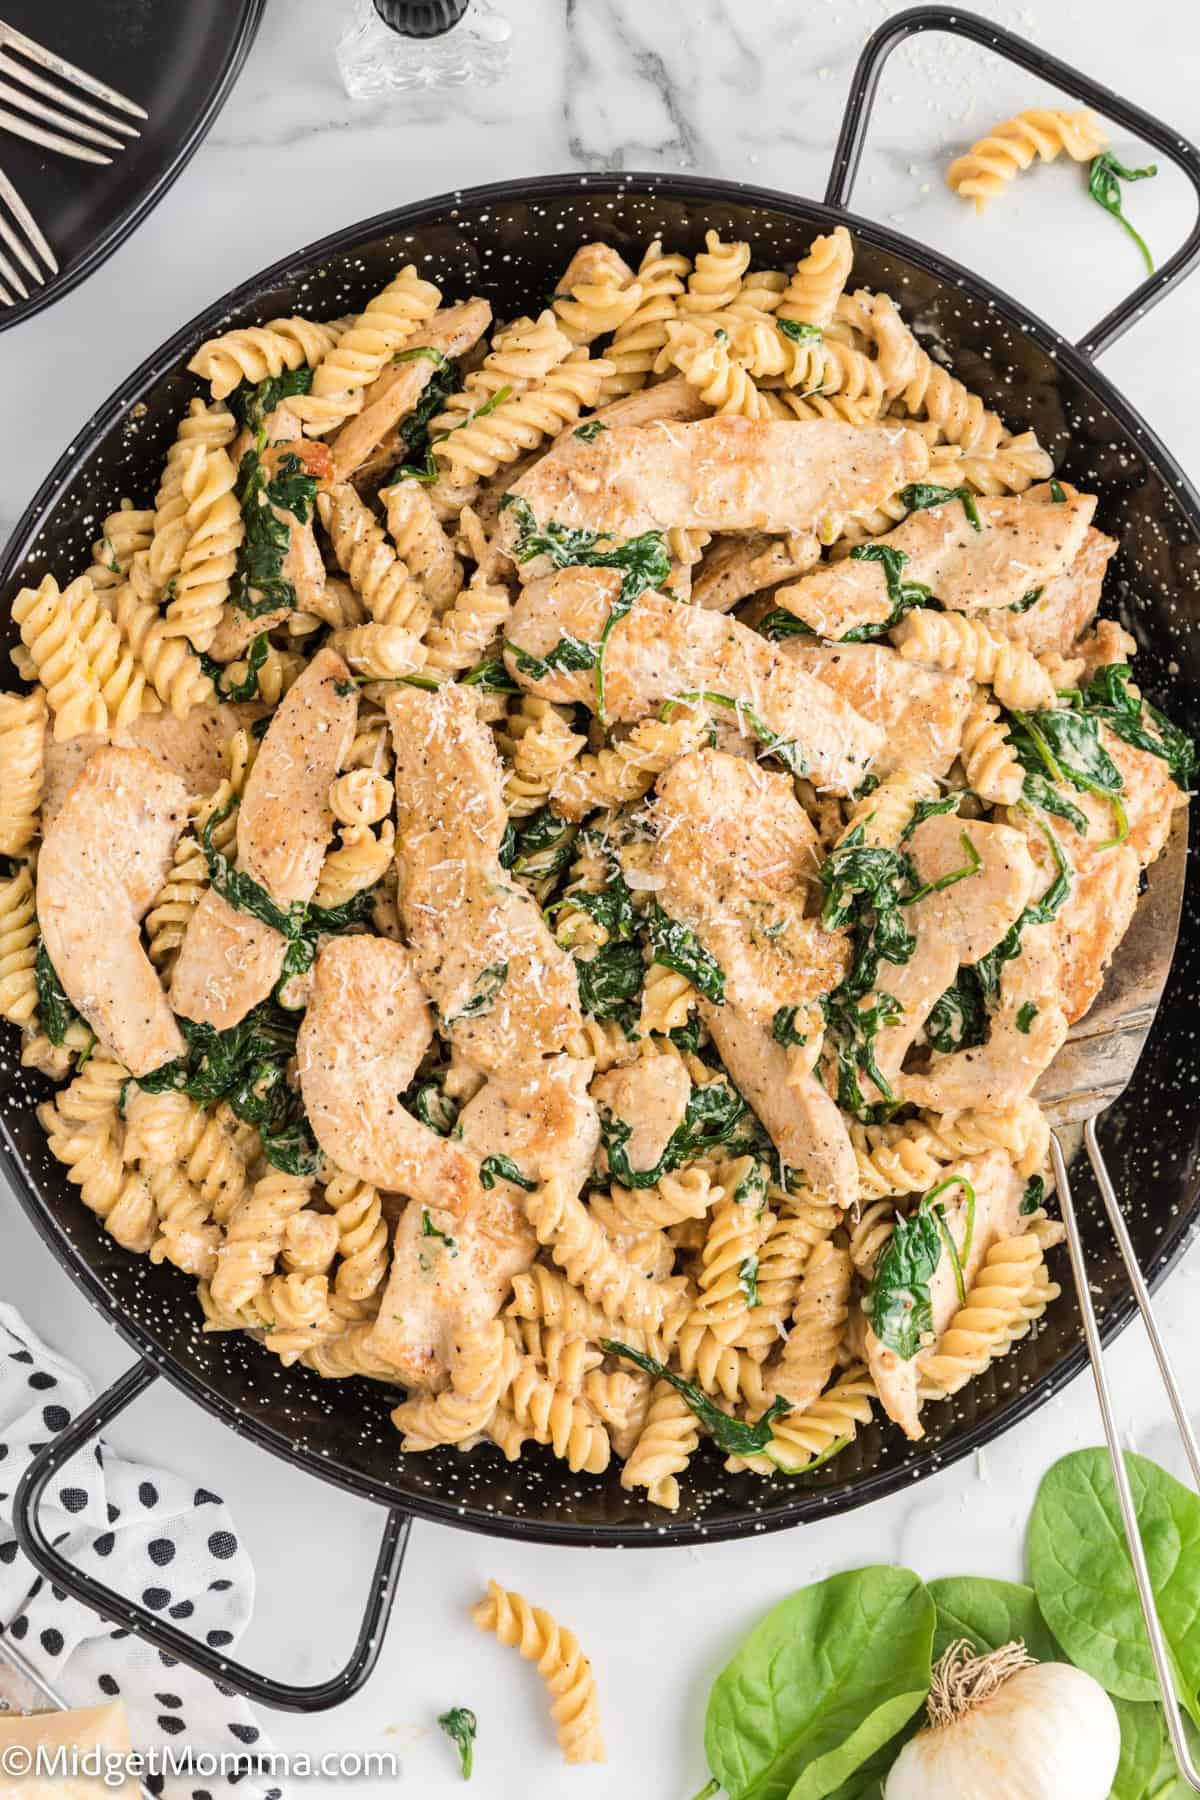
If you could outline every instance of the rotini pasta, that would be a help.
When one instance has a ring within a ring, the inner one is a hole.
[[[494,1633],[503,1645],[517,1649],[522,1657],[534,1663],[552,1695],[551,1711],[563,1755],[568,1763],[601,1762],[607,1760],[600,1729],[598,1700],[590,1665],[573,1634],[558,1625],[550,1614],[529,1604],[522,1596],[489,1581],[487,1597],[472,1610],[472,1620],[483,1631]]]
[[[188,369],[209,383],[211,397],[215,400],[225,399],[241,382],[255,384],[307,365],[315,367],[344,334],[348,321],[319,322],[299,317],[273,319],[264,326],[237,328],[204,342],[189,361]]]
[[[310,393],[293,397],[288,403],[311,436],[325,434],[362,409],[365,392],[387,362],[438,307],[441,297],[438,288],[419,278],[414,265],[406,265],[380,293],[373,298],[316,364]]]
[[[27,850],[38,831],[44,772],[44,740],[47,718],[47,702],[44,690],[39,685],[30,694],[0,693],[0,854],[15,856]]]
[[[963,613],[937,612],[921,606],[892,630],[892,640],[906,660],[923,662],[952,673],[962,674],[983,685],[990,686],[1001,704],[1011,709],[1034,710],[1053,707],[1056,699],[1053,683],[1027,649],[998,636],[975,617]]]
[[[1075,161],[1088,161],[1105,148],[1109,139],[1092,113],[1084,109],[1074,113],[1059,109],[1028,109],[994,127],[992,131],[972,145],[970,150],[950,164],[946,180],[952,190],[974,201],[976,212],[983,212],[988,200],[1003,192],[1010,181],[1037,159],[1053,162],[1063,150]]]

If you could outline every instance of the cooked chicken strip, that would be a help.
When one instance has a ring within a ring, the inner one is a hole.
[[[401,1106],[399,1095],[407,1088],[433,1035],[433,1016],[409,951],[390,940],[363,935],[327,939],[316,958],[311,998],[297,1037],[297,1058],[303,1103],[320,1147],[342,1169],[384,1190],[404,1192],[420,1203],[462,1216],[481,1203],[477,1163],[456,1142],[441,1137]]]
[[[92,755],[45,834],[37,869],[37,914],[45,948],[67,996],[104,1045],[136,1077],[185,1054],[187,1049],[155,970],[141,944],[139,925],[166,877],[176,843],[186,819],[187,791],[184,783],[143,750],[105,746]]]
[[[782,538],[755,533],[743,538],[729,537],[720,539],[706,554],[693,582],[692,601],[710,611],[726,613],[746,597],[794,578],[810,569],[820,559],[820,543],[815,534],[794,534]]]
[[[648,1056],[626,1067],[609,1070],[595,1079],[590,1090],[594,1101],[632,1127],[625,1149],[631,1167],[640,1172],[657,1167],[673,1134],[682,1123],[693,1085],[682,1062],[670,1056]]]
[[[657,841],[653,869],[664,878],[656,899],[669,916],[692,929],[723,972],[725,1004],[746,1018],[770,1026],[778,1008],[805,1003],[837,986],[845,972],[850,950],[845,934],[831,934],[805,912],[821,859],[814,828],[795,795],[793,779],[719,750],[703,749],[681,758],[660,778],[652,815]]]
[[[280,566],[280,576],[293,586],[297,610],[307,610],[313,601],[319,601],[324,588],[325,568],[313,531],[313,508],[307,507],[304,519],[285,507],[271,503],[272,517],[287,530],[289,544]],[[326,484],[332,477],[332,462],[328,444],[302,438],[273,444],[262,452],[261,465],[268,484],[299,462],[306,475],[315,477],[320,484]],[[262,620],[253,621],[261,631]]]
[[[775,645],[735,621],[650,591],[612,629],[603,658],[605,711],[608,719],[637,721],[688,692],[714,692],[752,708],[767,729],[798,750],[814,783],[844,794],[857,788],[884,742],[884,734]],[[527,657],[546,658],[566,635],[597,649],[622,579],[619,570],[571,568],[531,583],[522,591],[509,626],[505,661],[524,687],[551,700],[596,704],[595,670],[553,671],[538,677],[516,654],[517,645]]]
[[[1000,1240],[1017,1232],[1024,1185],[1005,1153],[991,1150],[982,1157],[964,1160],[945,1173],[964,1177],[975,1191],[974,1225],[966,1255],[962,1255],[967,1236],[968,1198],[961,1186],[947,1189],[940,1203],[945,1205],[946,1225],[959,1251],[965,1287],[969,1290],[990,1249]],[[919,1357],[906,1360],[881,1343],[870,1328],[866,1334],[867,1363],[886,1414],[914,1441],[925,1436],[919,1421]],[[961,1304],[952,1261],[944,1249],[929,1286],[934,1333],[940,1341]]]
[[[880,1030],[875,1046],[878,1066],[889,1087],[896,1092],[903,1061],[935,1003],[953,983],[961,964],[973,964],[993,950],[1027,905],[1035,885],[1036,869],[1023,833],[1010,827],[940,815],[925,820],[913,831],[908,848],[920,884],[931,884],[964,867],[970,859],[963,840],[967,839],[980,862],[976,872],[941,890],[931,892],[906,909],[907,923],[917,942],[907,964],[880,963],[877,989],[894,997],[901,1010],[899,1021]]]
[[[327,793],[353,740],[358,698],[343,660],[329,649],[318,651],[277,709],[246,783],[237,819],[238,867],[253,878],[279,907],[312,900],[332,825]],[[172,982],[172,1004],[177,1012],[222,1031],[237,1023],[268,994],[278,979],[286,945],[283,936],[251,914],[234,908],[210,889],[196,908],[185,932]]]
[[[1051,651],[1067,656],[1096,613],[1108,562],[1119,547],[1117,540],[1089,527],[1083,543],[1069,569],[1043,584],[1039,600],[1026,610],[1015,612],[1006,608],[980,612],[980,621],[993,631],[1023,645],[1037,656]]]
[[[972,1107],[987,1111],[998,1110],[1029,1094],[1064,1043],[1069,1025],[1062,1004],[1063,991],[1055,925],[1026,925],[1021,934],[1020,955],[1002,967],[997,1005],[990,1015],[988,1042],[973,1048],[934,1054],[924,1072],[900,1077],[900,1091],[905,1100],[943,1112]]]
[[[980,529],[976,529],[960,500],[912,513],[900,526],[863,547],[866,551],[889,550],[903,555],[902,581],[924,585],[948,610],[965,611],[1019,605],[1028,594],[1069,570],[1080,551],[1096,504],[1095,496],[1075,496],[1055,506],[1021,496],[976,500]],[[885,623],[893,611],[885,562],[873,557],[852,555],[845,560],[822,566],[795,585],[778,589],[776,603],[800,618],[821,638],[839,640],[851,630]]]
[[[928,469],[929,453],[923,438],[901,426],[885,424],[857,426],[835,422],[769,422],[724,415],[692,422],[617,426],[541,460],[509,490],[527,503],[540,527],[550,522],[624,538],[680,526],[718,531],[802,532],[816,528],[826,518],[860,506],[875,506]],[[509,506],[501,516],[501,545],[511,553],[519,539],[519,508]]]
[[[523,1068],[557,1052],[582,1021],[573,958],[555,943],[533,898],[513,882],[498,861],[506,820],[499,756],[468,689],[448,685],[434,693],[408,688],[393,689],[385,702],[396,752],[397,864],[401,915],[422,979],[455,1046],[478,1067],[491,1073]]]
[[[195,707],[181,720],[168,711],[141,715],[129,725],[105,734],[84,734],[56,744],[48,730],[44,750],[43,828],[47,827],[57,815],[68,792],[93,754],[106,743],[139,748],[152,756],[159,765],[183,780],[190,803],[208,797],[226,774],[228,741],[237,731],[246,728],[266,710],[258,703],[225,703]]]
[[[861,715],[883,729],[884,741],[874,760],[873,769],[880,776],[901,768],[944,777],[960,752],[964,725],[971,705],[973,686],[966,678],[908,662],[887,644],[864,643],[817,646],[792,637],[780,643],[781,655],[828,685]]]
[[[345,422],[330,440],[333,479],[341,483],[350,479],[387,434],[414,409],[439,366],[438,356],[451,360],[461,356],[480,339],[493,320],[490,302],[478,297],[437,310],[405,345],[397,358],[390,360],[365,392],[363,410]],[[434,356],[413,354],[422,349],[438,353]]]
[[[812,1074],[797,1074],[786,1049],[773,1040],[769,1027],[740,1018],[731,1007],[702,1000],[699,1009],[734,1083],[755,1111],[787,1166],[796,1169],[814,1192],[846,1209],[858,1192],[858,1168],[844,1118],[833,1100]]]
[[[600,1138],[597,1107],[587,1093],[592,1063],[559,1055],[548,1059],[535,1069],[513,1074],[493,1074],[462,1109],[455,1134],[466,1150],[482,1163],[489,1155],[511,1158],[525,1179],[540,1183],[560,1174],[576,1192],[589,1176]],[[655,1058],[678,1068],[673,1059]],[[497,1175],[497,1186],[510,1185]]]
[[[644,426],[652,424],[693,422],[711,415],[712,410],[693,385],[681,376],[659,382],[622,397],[601,408],[592,416],[610,429],[617,426]],[[568,445],[571,435],[569,430],[555,440],[554,448]]]

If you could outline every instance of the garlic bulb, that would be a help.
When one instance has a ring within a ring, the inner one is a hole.
[[[1110,1697],[1092,1677],[1067,1664],[1033,1662],[1020,1643],[1008,1645],[989,1656],[974,1658],[966,1640],[951,1645],[935,1669],[928,1705],[929,1724],[901,1752],[885,1783],[885,1800],[1067,1800],[1107,1800],[1120,1756],[1120,1726]]]

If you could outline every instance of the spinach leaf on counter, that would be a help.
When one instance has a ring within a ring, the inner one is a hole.
[[[929,1688],[935,1606],[922,1582],[909,1570],[878,1566],[837,1575],[795,1593],[772,1610],[743,1643],[712,1686],[706,1715],[705,1748],[714,1783],[732,1800],[822,1800],[836,1790],[853,1795],[852,1777],[887,1745],[920,1708]]]
[[[467,1781],[471,1778],[473,1766],[474,1743],[477,1733],[477,1722],[475,1714],[466,1707],[455,1707],[438,1716],[438,1725],[456,1746],[459,1755],[462,1778]]]
[[[1152,178],[1157,175],[1157,166],[1153,164],[1138,168],[1130,168],[1122,165],[1111,151],[1104,151],[1093,159],[1089,170],[1088,189],[1090,197],[1119,222],[1138,247],[1150,274],[1154,273],[1155,265],[1150,251],[1145,241],[1124,214],[1121,181],[1135,181]]]

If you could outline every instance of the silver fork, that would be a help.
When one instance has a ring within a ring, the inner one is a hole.
[[[22,109],[14,113],[8,104],[0,104],[0,129],[78,160],[99,164],[111,164],[112,158],[103,151],[124,149],[127,139],[140,135],[131,118],[147,118],[144,108],[0,19],[0,101]],[[104,103],[108,112],[84,99],[73,88]],[[41,75],[27,66],[31,62],[47,73]]]
[[[51,248],[30,212],[7,176],[0,169],[0,239],[10,250],[35,286],[43,286],[47,278],[39,264],[38,257],[51,275],[58,273],[58,263]],[[28,289],[14,262],[0,250],[0,305],[14,305],[17,299],[28,299]]]

